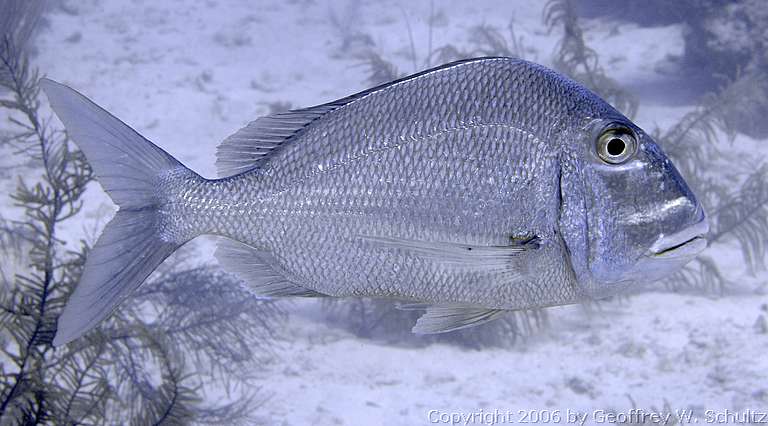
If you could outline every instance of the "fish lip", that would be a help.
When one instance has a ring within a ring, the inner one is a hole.
[[[676,233],[668,235],[661,235],[648,250],[652,257],[677,257],[695,255],[706,249],[707,241],[704,237],[709,231],[709,225],[707,220],[703,219],[697,223]]]
[[[657,258],[668,258],[689,257],[697,255],[707,247],[707,240],[701,236],[697,236],[677,245],[664,249],[658,252],[652,252],[652,257]]]

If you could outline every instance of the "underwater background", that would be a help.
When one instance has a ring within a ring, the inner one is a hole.
[[[302,424],[567,423],[573,414],[588,423],[656,421],[633,413],[669,413],[666,424],[698,418],[701,423],[768,423],[768,331],[768,275],[765,268],[768,243],[768,50],[768,8],[760,0],[604,1],[318,1],[192,1],[0,0],[0,182],[3,200],[0,215],[0,424]],[[37,77],[47,76],[82,92],[194,170],[213,178],[216,146],[224,138],[261,115],[331,101],[387,81],[449,61],[476,56],[515,56],[550,66],[592,88],[656,138],[700,198],[711,220],[710,247],[679,274],[626,295],[590,304],[520,312],[484,326],[438,336],[416,336],[409,331],[419,313],[397,310],[392,302],[367,300],[263,300],[249,294],[212,259],[215,238],[199,238],[169,259],[100,329],[60,349],[51,347],[57,317],[78,280],[85,254],[115,210],[37,87]]]

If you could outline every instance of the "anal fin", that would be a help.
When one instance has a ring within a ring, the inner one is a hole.
[[[480,325],[495,320],[507,313],[507,310],[480,307],[460,304],[438,305],[426,306],[422,304],[414,304],[410,305],[403,305],[398,308],[405,310],[426,309],[426,313],[419,318],[411,331],[416,334],[435,334],[449,332]]]
[[[228,239],[222,239],[218,244],[215,256],[221,265],[226,271],[235,275],[245,283],[248,290],[259,297],[322,297],[326,295],[292,282],[286,278],[285,274],[281,272],[274,257],[271,252],[257,249],[243,243]]]

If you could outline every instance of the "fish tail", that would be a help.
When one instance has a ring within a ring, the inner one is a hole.
[[[42,79],[39,84],[45,92],[53,109],[64,124],[68,133],[85,155],[97,179],[119,209],[88,254],[80,281],[58,321],[57,331],[53,342],[54,346],[60,346],[83,335],[112,313],[120,303],[144,281],[165,259],[186,242],[164,237],[160,201],[159,187],[163,181],[174,177],[199,176],[115,117],[73,89],[48,79]]]

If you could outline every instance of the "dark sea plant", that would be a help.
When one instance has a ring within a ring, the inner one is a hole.
[[[249,372],[273,358],[269,348],[283,315],[274,304],[251,297],[234,279],[208,266],[191,266],[184,253],[174,258],[98,329],[63,347],[54,348],[51,344],[57,325],[57,319],[79,279],[89,247],[85,241],[62,240],[62,230],[83,222],[83,196],[93,178],[89,164],[51,117],[43,115],[37,70],[30,62],[25,46],[41,13],[40,2],[0,1],[0,108],[8,118],[8,129],[0,135],[0,146],[6,163],[19,163],[16,189],[7,200],[1,224],[0,303],[0,424],[176,424],[189,422],[219,424],[254,422],[254,410],[265,396],[259,392],[259,380]],[[215,391],[230,396],[229,402],[208,403],[205,398]]]
[[[739,149],[736,143],[738,130],[728,118],[749,106],[762,94],[751,89],[766,84],[763,76],[745,75],[729,81],[720,90],[703,96],[698,106],[686,115],[676,124],[665,131],[657,131],[654,137],[660,142],[701,199],[709,216],[711,229],[708,238],[710,248],[723,250],[724,244],[734,243],[740,249],[743,262],[750,274],[765,271],[768,242],[768,161],[758,155],[749,155],[749,150]],[[717,259],[706,252],[690,263],[680,272],[666,281],[667,287],[680,290],[704,290],[722,293],[730,283],[721,269],[732,269],[733,265],[725,265],[725,259]]]
[[[638,101],[625,90],[614,80],[608,76],[601,65],[598,53],[587,45],[576,11],[575,2],[568,0],[549,0],[546,5],[544,11],[544,23],[550,32],[562,31],[562,35],[557,44],[553,62],[556,69],[572,78],[598,94],[629,118],[633,118],[637,112]]]

